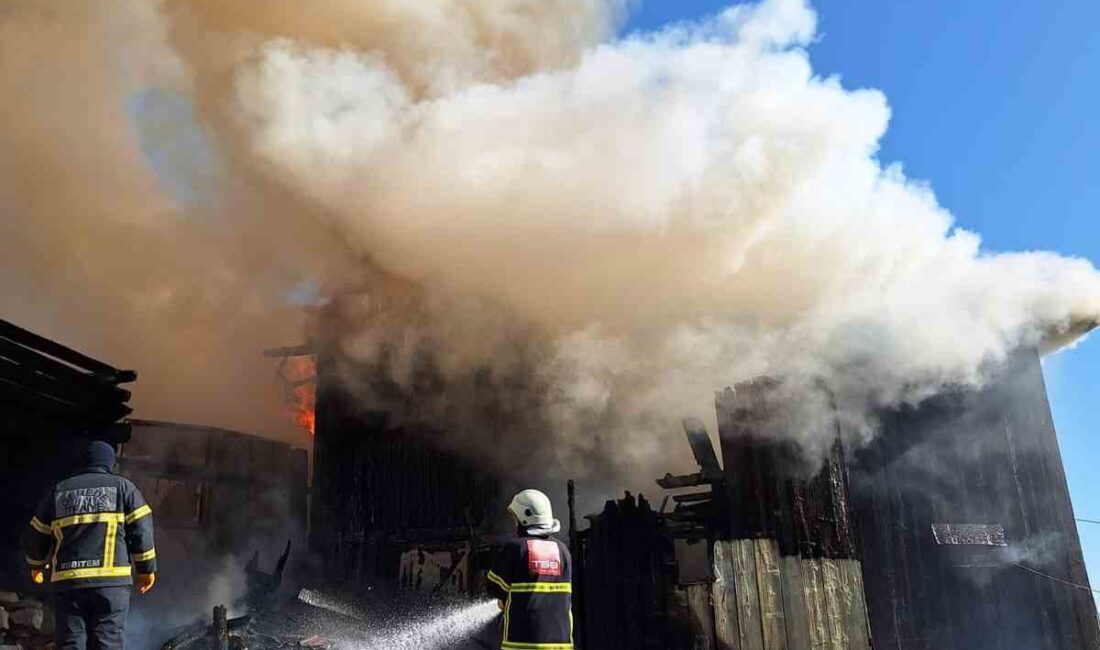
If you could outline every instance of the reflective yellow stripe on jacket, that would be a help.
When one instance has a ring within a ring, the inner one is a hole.
[[[53,533],[52,528],[44,523],[35,516],[30,521],[31,528],[36,532],[42,535],[52,537]],[[49,562],[51,548],[46,548],[46,556],[40,559],[34,558],[29,555],[26,556],[27,564],[33,567],[41,567],[46,566]]]
[[[572,594],[572,582],[566,582],[552,583],[548,582],[516,583],[509,585],[490,571],[488,578],[506,590],[509,595],[506,603],[504,615],[504,629],[503,638],[508,639],[512,598],[512,594],[523,593],[549,593]],[[539,643],[508,641],[503,641],[501,648],[507,650],[574,650],[574,643]],[[570,611],[570,632],[572,635],[572,615]]]
[[[512,584],[509,591],[512,593],[572,593],[572,584],[569,582],[560,582],[556,583],[544,582],[535,582],[533,583],[516,583]]]
[[[50,582],[57,582],[69,580],[89,578],[120,577],[129,577],[131,574],[131,566],[117,566],[112,567],[73,569],[53,572]]]
[[[125,522],[127,525],[153,513],[149,505],[143,505],[133,511],[125,516]]]
[[[487,576],[487,579],[502,589],[506,594],[510,589],[510,585],[498,575],[494,572],[490,570]]]
[[[111,522],[120,523],[125,519],[123,513],[108,513],[98,513],[74,515],[52,521],[52,528],[56,529],[68,527],[73,525],[84,524],[107,523]]]
[[[57,553],[61,546],[64,536],[63,529],[74,525],[106,523],[107,527],[104,543],[102,566],[98,567],[69,569],[53,571],[50,581],[54,583],[70,580],[96,578],[128,577],[132,574],[130,565],[114,566],[119,524],[126,522],[129,516],[135,515],[141,511],[140,507],[128,516],[121,513],[111,512],[83,514],[75,515],[55,520],[51,524],[51,531],[56,539],[52,564],[57,565]]]

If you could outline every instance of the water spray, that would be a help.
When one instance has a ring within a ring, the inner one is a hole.
[[[311,606],[323,609],[357,620],[365,620],[364,616],[358,609],[343,601],[330,595],[311,589],[303,589],[298,592],[298,600]]]
[[[417,610],[421,613],[394,617],[385,614],[370,616],[363,608],[337,596],[310,589],[302,589],[297,596],[301,602],[357,621],[369,623],[369,628],[344,629],[337,644],[341,647],[357,650],[428,650],[450,648],[473,639],[500,615],[496,600],[465,601],[447,605],[439,603],[423,603]]]
[[[354,645],[355,650],[440,650],[454,647],[456,643],[471,640],[488,626],[499,614],[496,600],[486,600],[459,606],[404,622],[396,627],[380,631],[364,643]]]

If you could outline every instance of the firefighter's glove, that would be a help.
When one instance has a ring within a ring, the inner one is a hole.
[[[45,575],[43,570],[37,569],[31,569],[30,575],[33,583],[39,585],[43,584],[45,581]]]
[[[154,586],[156,579],[156,573],[150,573],[146,574],[137,574],[137,588],[139,594],[145,594]]]

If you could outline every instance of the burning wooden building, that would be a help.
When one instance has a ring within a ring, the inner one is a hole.
[[[578,643],[587,650],[634,648],[706,648],[743,650],[889,648],[901,650],[1100,649],[1100,635],[1037,354],[1022,351],[981,389],[944,394],[919,406],[883,414],[879,435],[871,444],[851,449],[837,418],[823,423],[824,459],[809,472],[797,444],[780,434],[786,423],[774,381],[758,380],[717,393],[721,462],[700,422],[687,422],[689,441],[700,465],[697,474],[660,478],[666,505],[657,508],[641,496],[611,502],[582,529],[570,530],[576,563],[575,614]],[[380,412],[361,411],[337,383],[322,381],[318,395],[314,543],[332,572],[350,580],[381,576],[396,582],[403,575],[402,552],[475,547],[486,540],[501,484],[495,477],[436,446],[429,432],[403,430]],[[476,576],[476,563],[456,566],[453,571]]]
[[[658,480],[666,488],[705,486],[704,490],[675,495],[676,508],[656,513],[642,500],[611,503],[577,539],[581,571],[581,633],[585,649],[622,648],[818,649],[893,648],[901,650],[979,650],[1009,648],[1080,650],[1100,648],[1097,621],[1037,355],[1021,352],[982,389],[942,395],[916,408],[885,414],[879,437],[859,450],[846,449],[836,421],[833,450],[815,475],[801,474],[794,443],[784,443],[768,429],[783,426],[782,403],[774,399],[774,383],[760,380],[725,390],[717,396],[723,466],[719,471],[713,452],[698,452],[699,474]],[[693,582],[679,579],[673,541],[705,544],[710,574]],[[688,431],[695,448],[710,446],[704,434]]]
[[[314,456],[314,497],[311,515],[311,548],[323,558],[329,579],[344,581],[466,591],[474,586],[473,580],[488,558],[494,521],[499,519],[500,480],[468,460],[449,452],[439,444],[439,435],[430,428],[394,421],[387,412],[363,404],[340,381],[327,372],[322,359],[316,398],[316,426]]]

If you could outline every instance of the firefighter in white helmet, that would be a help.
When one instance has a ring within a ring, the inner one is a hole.
[[[554,518],[549,498],[539,490],[529,489],[518,492],[507,508],[517,523],[517,537],[504,544],[498,551],[488,576],[489,593],[502,601],[504,620],[501,648],[508,650],[569,650],[573,649],[571,602],[571,557],[567,546],[551,535],[560,531],[560,522]]]

